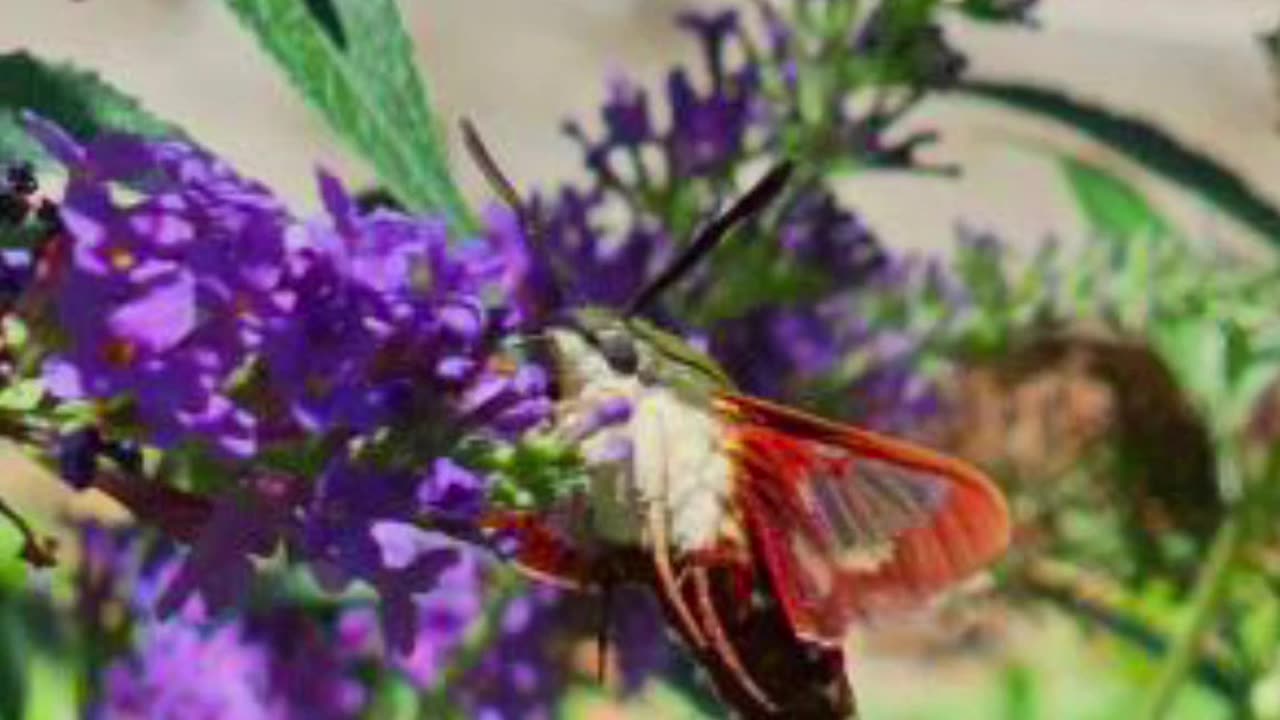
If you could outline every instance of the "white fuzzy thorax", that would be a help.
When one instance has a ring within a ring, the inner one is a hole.
[[[554,330],[551,334],[559,364],[559,382],[563,395],[556,410],[556,430],[566,437],[576,438],[603,405],[622,397],[631,403],[631,419],[593,432],[581,440],[581,451],[589,462],[592,530],[611,542],[648,546],[652,540],[644,519],[651,502],[665,506],[670,541],[676,550],[685,551],[710,547],[725,528],[733,468],[725,448],[725,430],[704,399],[682,396],[677,389],[643,382],[639,376],[615,372],[598,351],[572,331]]]

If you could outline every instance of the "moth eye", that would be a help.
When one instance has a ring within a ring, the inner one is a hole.
[[[622,334],[611,334],[600,337],[599,348],[606,361],[615,372],[628,375],[633,374],[639,369],[639,356],[635,344],[629,336]]]

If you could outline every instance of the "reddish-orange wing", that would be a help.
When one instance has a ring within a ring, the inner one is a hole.
[[[527,511],[500,511],[491,513],[481,522],[488,530],[512,536],[518,542],[517,553],[513,560],[521,570],[532,578],[573,590],[591,589],[597,582],[595,564],[599,549],[587,529],[587,514],[584,497],[576,496],[545,512],[539,513]]]
[[[734,501],[762,556],[776,593],[798,636],[813,642],[838,646],[853,622],[878,611],[911,606],[976,571],[1004,553],[1011,528],[1003,495],[980,471],[960,461],[906,442],[828,421],[758,399],[728,395],[715,401],[732,429],[729,444],[738,466]]]

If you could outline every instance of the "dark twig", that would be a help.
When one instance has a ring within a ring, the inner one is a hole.
[[[708,224],[674,260],[627,303],[623,316],[633,316],[644,310],[668,287],[682,277],[710,252],[715,249],[734,226],[756,214],[777,197],[785,186],[792,171],[791,162],[783,162],[774,167],[727,211]]]
[[[56,564],[56,555],[57,543],[56,539],[50,536],[41,537],[36,534],[29,523],[13,508],[0,497],[0,515],[4,516],[18,531],[22,535],[23,545],[19,552],[19,557],[35,568],[47,568]]]

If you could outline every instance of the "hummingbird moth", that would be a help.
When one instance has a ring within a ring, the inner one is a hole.
[[[1004,496],[984,474],[962,461],[916,445],[739,393],[711,358],[638,315],[694,266],[738,223],[759,211],[782,190],[791,168],[785,164],[773,169],[724,214],[713,221],[621,311],[582,307],[542,332],[558,393],[552,432],[578,444],[590,472],[587,491],[544,513],[499,513],[489,523],[515,533],[520,541],[516,563],[531,576],[581,590],[607,590],[618,582],[641,582],[653,587],[670,621],[710,673],[721,695],[745,715],[763,717],[844,717],[853,714],[853,699],[844,676],[842,645],[853,624],[867,617],[916,605],[995,560],[1009,543],[1010,523]],[[531,242],[538,243],[538,225],[494,163],[472,126],[463,120],[463,137],[484,174],[522,220]],[[582,430],[610,412],[615,421],[588,434]],[[818,684],[818,698],[803,689]]]

